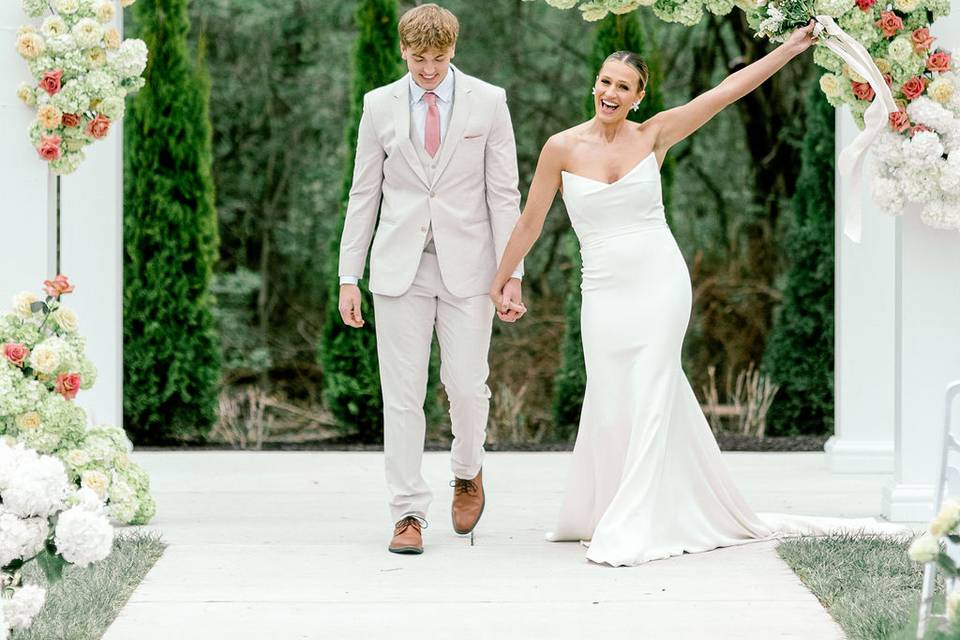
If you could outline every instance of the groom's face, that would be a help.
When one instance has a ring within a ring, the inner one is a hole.
[[[401,54],[414,81],[422,88],[428,91],[435,89],[443,80],[449,71],[449,65],[455,54],[455,47],[451,47],[445,50],[441,50],[433,48],[417,51],[401,45]]]

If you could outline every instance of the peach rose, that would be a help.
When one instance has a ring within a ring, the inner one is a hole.
[[[52,136],[41,136],[41,140],[40,145],[37,150],[40,157],[46,161],[50,161],[58,159],[61,154],[61,147],[60,149],[61,139],[59,136],[54,135]]]
[[[915,76],[906,81],[901,88],[901,91],[905,97],[912,101],[922,95],[926,87],[926,78]]]
[[[58,273],[54,280],[45,280],[43,284],[45,290],[48,295],[52,297],[58,297],[64,294],[70,293],[74,291],[75,287],[69,283],[68,277]]]
[[[65,113],[62,116],[62,125],[65,127],[74,127],[78,126],[81,122],[81,118],[79,114]]]
[[[66,400],[73,400],[80,389],[81,383],[80,375],[77,373],[72,373],[68,374],[59,374],[56,380],[55,387],[56,391],[62,395]]]
[[[927,70],[934,72],[946,72],[950,70],[951,59],[951,55],[944,51],[939,51],[932,54],[927,60],[926,66]]]
[[[928,50],[936,38],[935,38],[929,34],[929,29],[925,27],[916,29],[911,36],[911,40],[915,53],[921,55]]]
[[[895,36],[897,32],[903,29],[903,20],[892,11],[886,11],[881,13],[881,18],[875,23],[883,32],[885,37],[889,38]]]
[[[39,82],[39,87],[47,92],[50,96],[57,94],[61,88],[61,82],[63,74],[62,70],[46,71]]]
[[[30,352],[26,346],[20,343],[6,343],[3,350],[6,357],[12,364],[22,368],[25,360],[28,356]]]
[[[892,129],[898,133],[901,133],[910,127],[910,120],[908,114],[904,109],[901,109],[889,115],[889,122]]]
[[[100,113],[98,113],[95,118],[88,123],[86,129],[86,133],[91,136],[98,139],[105,137],[107,135],[110,125],[110,119]]]
[[[882,75],[884,79],[887,86],[892,88],[893,83],[893,79],[891,74],[889,73],[883,73]]]
[[[875,92],[869,83],[853,82],[851,84],[854,95],[861,100],[870,101],[875,97]]]

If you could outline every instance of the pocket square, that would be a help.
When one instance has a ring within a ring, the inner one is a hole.
[[[465,140],[470,140],[479,138],[483,137],[484,134],[480,133],[475,133],[477,134],[465,134],[464,137]]]

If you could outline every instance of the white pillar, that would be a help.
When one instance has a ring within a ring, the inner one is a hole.
[[[926,521],[933,517],[934,488],[940,454],[945,386],[960,376],[960,232],[937,230],[923,224],[915,211],[908,211],[897,222],[897,240],[895,256],[897,269],[896,396],[897,400],[895,428],[896,462],[893,482],[883,491],[883,510],[886,517],[898,521]],[[960,44],[960,14],[956,13],[934,24],[931,31],[938,39],[936,44],[952,50]]]
[[[77,287],[75,292],[64,297],[63,303],[78,312],[81,332],[87,339],[87,354],[98,368],[98,381],[92,390],[81,392],[76,401],[85,408],[92,423],[122,424],[122,127],[114,126],[108,137],[85,148],[87,158],[77,171],[61,179],[61,270]],[[1,234],[0,257],[0,305],[5,308],[13,294],[26,289],[41,295],[42,280],[56,276],[56,252],[55,176],[49,173],[45,162],[39,159],[26,132],[35,114],[15,97],[16,87],[23,81],[33,82],[26,65],[13,46],[16,28],[33,20],[24,15],[20,2],[0,2],[0,42],[8,43],[0,48],[0,192],[5,199],[0,209],[0,229],[13,231]]]
[[[829,469],[841,473],[888,473],[894,470],[895,360],[894,354],[895,324],[895,220],[875,206],[869,194],[871,168],[866,166],[862,199],[864,211],[862,244],[853,243],[843,233],[844,210],[841,195],[847,186],[838,173],[835,179],[836,206],[835,265],[835,434],[825,445]],[[848,109],[844,107],[836,112],[836,150],[838,154],[859,132]]]

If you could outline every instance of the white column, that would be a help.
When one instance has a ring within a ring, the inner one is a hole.
[[[940,453],[945,386],[960,376],[960,232],[937,230],[922,224],[916,211],[908,211],[897,222],[897,242],[895,255],[897,268],[897,328],[895,350],[897,361],[897,400],[895,428],[896,459],[894,480],[883,492],[883,514],[895,521],[926,521],[933,517],[934,487]],[[952,50],[960,44],[960,14],[956,13],[934,24],[931,31],[938,39],[935,44]]]
[[[81,333],[87,338],[87,353],[100,372],[94,389],[79,393],[77,401],[86,411],[91,422],[122,425],[122,127],[116,124],[107,138],[85,148],[87,158],[77,171],[61,178],[61,270],[77,287],[75,292],[64,297],[63,303],[78,312]],[[24,60],[19,57],[13,45],[17,27],[30,21],[23,12],[19,2],[0,2],[0,43],[0,84],[0,192],[5,200],[0,208],[0,238],[0,309],[5,308],[14,294],[25,289],[41,295],[42,281],[56,275],[56,177],[49,173],[45,162],[39,159],[29,140],[26,129],[36,114],[17,100],[14,92],[21,81],[33,82]]]
[[[843,233],[844,208],[841,196],[847,186],[838,173],[835,179],[836,206],[835,265],[835,434],[825,445],[829,469],[841,473],[889,473],[894,469],[895,361],[894,347],[895,329],[895,266],[893,258],[895,243],[895,220],[878,209],[870,197],[871,168],[867,166],[864,172],[862,200],[864,209],[863,238],[860,244],[853,243]],[[836,150],[838,154],[859,132],[848,110],[845,106],[836,112]]]
[[[36,114],[16,97],[15,92],[21,81],[33,82],[26,64],[15,50],[16,29],[28,21],[19,2],[0,2],[0,113],[0,190],[3,200],[0,210],[0,298],[0,310],[6,311],[13,295],[26,289],[40,295],[42,282],[55,274],[55,208],[46,162],[40,161],[26,130]]]

